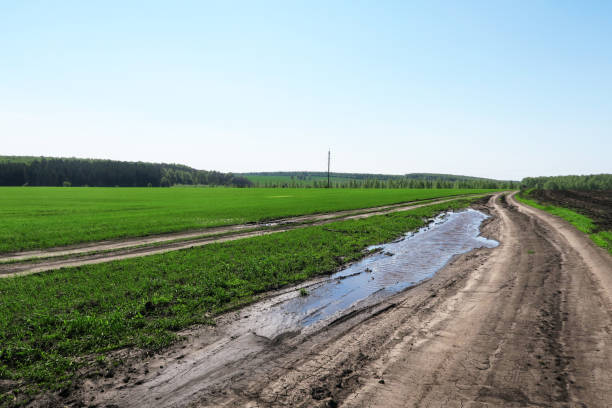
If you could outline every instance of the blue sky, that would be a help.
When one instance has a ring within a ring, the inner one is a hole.
[[[0,1],[0,154],[67,156],[184,163],[197,168],[230,171],[324,170],[327,150],[331,147],[333,171],[386,173],[437,172],[520,180],[524,176],[612,172],[612,2],[542,1],[468,1],[464,2],[350,1],[209,2],[199,1]]]

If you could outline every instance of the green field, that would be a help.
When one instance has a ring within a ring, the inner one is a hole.
[[[136,347],[155,351],[176,340],[176,331],[196,323],[207,323],[207,317],[252,300],[258,293],[334,271],[342,264],[362,257],[367,246],[390,241],[404,233],[424,225],[424,219],[446,209],[466,207],[470,200],[458,199],[451,202],[359,220],[343,221],[281,233],[132,259],[65,269],[15,278],[0,279],[0,379],[15,382],[7,389],[0,389],[0,403],[13,404],[15,394],[27,399],[26,393],[70,386],[80,366],[89,366],[90,376],[112,375],[112,363],[103,357],[108,351],[124,347]]]
[[[297,215],[368,207],[463,194],[488,192],[493,190],[457,189],[247,189],[223,188],[110,188],[12,187],[0,187],[0,253],[58,246],[109,239],[131,237],[259,221]]]

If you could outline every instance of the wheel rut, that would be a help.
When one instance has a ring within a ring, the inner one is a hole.
[[[168,390],[164,381],[137,384],[144,367],[162,367],[181,356],[184,368],[179,363],[170,381],[175,381],[191,369],[189,356],[208,344],[224,340],[222,327],[197,329],[187,334],[186,342],[160,355],[139,359],[125,355],[133,380],[125,384],[112,380],[84,384],[80,399],[100,405],[140,406],[145,390],[151,397],[151,406],[246,407],[498,407],[608,407],[612,398],[612,287],[607,285],[606,274],[612,273],[612,259],[578,235],[568,237],[564,224],[519,203],[510,195],[503,200],[497,194],[486,206],[494,217],[481,229],[484,236],[500,241],[500,247],[479,249],[457,257],[428,281],[393,296],[365,313],[357,314],[306,336],[287,337],[274,341],[252,336],[239,346],[246,350],[257,342],[259,351],[227,364],[222,355],[206,361],[206,365],[217,364],[215,375],[195,379]]]

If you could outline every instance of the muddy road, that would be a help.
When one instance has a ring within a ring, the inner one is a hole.
[[[612,258],[564,221],[516,202],[511,196],[501,201],[497,195],[482,210],[492,213],[482,228],[483,236],[499,241],[499,247],[477,249],[456,257],[429,280],[311,329],[270,337],[254,333],[250,336],[235,336],[228,330],[247,317],[248,308],[221,316],[216,327],[200,327],[184,333],[186,340],[161,354],[147,357],[127,350],[115,355],[126,362],[110,375],[94,376],[84,372],[82,386],[62,403],[78,405],[82,403],[123,407],[153,406],[270,407],[495,407],[499,406],[610,407],[612,401]]]

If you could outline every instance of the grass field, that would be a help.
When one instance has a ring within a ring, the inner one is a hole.
[[[341,263],[361,258],[367,246],[389,241],[424,224],[424,219],[446,209],[466,207],[470,200],[460,199],[451,202],[360,220],[344,221],[271,235],[211,245],[146,257],[67,269],[15,278],[0,279],[0,379],[15,381],[11,388],[23,397],[27,390],[34,392],[42,388],[53,389],[68,387],[86,355],[89,362],[98,361],[100,375],[107,375],[112,366],[105,365],[103,355],[110,350],[134,346],[150,350],[158,350],[175,341],[177,330],[196,323],[206,323],[206,316],[252,300],[257,293],[335,271]],[[0,389],[0,402],[13,401],[14,393]]]
[[[112,188],[0,187],[0,253],[65,245],[109,239],[131,237],[251,222],[297,215],[368,207],[470,193],[488,192],[492,190],[456,189],[254,189],[212,188]]]

